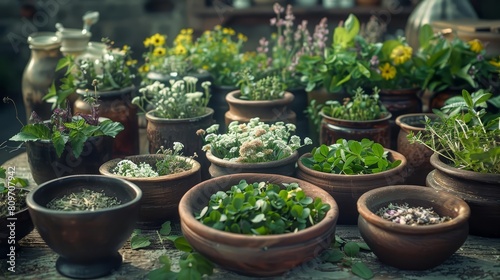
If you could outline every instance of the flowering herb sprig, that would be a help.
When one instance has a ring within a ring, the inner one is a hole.
[[[438,224],[446,222],[451,220],[451,217],[447,216],[441,216],[437,213],[431,208],[417,207],[411,207],[407,204],[402,204],[400,205],[396,203],[394,204],[390,203],[387,207],[383,207],[379,209],[375,214],[384,219],[398,224],[402,224],[412,226],[417,226]]]
[[[139,89],[140,96],[135,97],[131,102],[138,106],[143,112],[147,112],[148,107],[154,108],[153,114],[157,117],[169,119],[180,119],[200,116],[204,114],[210,98],[210,81],[205,81],[201,84],[205,92],[197,91],[196,86],[198,79],[195,77],[187,76],[180,80],[170,80],[170,87],[158,81]]]
[[[246,68],[240,75],[241,78],[237,85],[240,86],[240,92],[241,94],[239,98],[245,100],[273,100],[283,98],[285,93],[285,89],[286,85],[280,80],[278,76],[267,76],[263,78],[259,79],[252,73],[250,69]]]
[[[189,28],[187,29],[181,29],[177,36],[175,38],[171,47],[168,46],[166,42],[167,36],[157,33],[145,39],[143,43],[147,50],[143,55],[145,63],[139,68],[139,73],[144,77],[149,71],[169,75],[184,76],[191,70],[193,66],[189,58],[194,44],[193,41],[193,29]]]
[[[381,102],[378,94],[380,90],[378,88],[374,88],[372,94],[365,94],[361,88],[358,88],[352,98],[346,98],[343,104],[337,101],[328,100],[322,108],[322,113],[329,117],[347,120],[360,121],[366,121],[379,119],[387,116],[389,113],[385,107]]]
[[[228,127],[228,131],[224,134],[217,134],[219,126],[218,124],[213,125],[205,130],[199,130],[198,135],[204,137],[205,144],[203,148],[204,152],[209,150],[213,155],[221,159],[237,162],[252,163],[276,161],[288,157],[296,150],[305,145],[312,144],[312,140],[306,136],[303,145],[299,136],[290,134],[296,130],[295,124],[279,122],[272,124],[268,124],[261,122],[259,118],[253,118],[247,123],[240,123],[236,121],[231,122]]]
[[[273,33],[270,39],[262,38],[257,49],[257,54],[262,54],[269,57],[267,61],[272,73],[276,75],[285,83],[288,88],[297,88],[303,86],[300,75],[296,69],[304,66],[298,66],[302,56],[315,57],[322,56],[326,45],[327,36],[329,32],[327,24],[327,19],[323,18],[316,26],[313,34],[311,35],[308,29],[308,22],[304,19],[294,30],[295,18],[291,5],[287,5],[286,9],[276,2],[273,7],[275,17],[270,20],[270,25],[276,28],[276,33]]]
[[[136,163],[127,159],[121,160],[112,171],[114,174],[127,177],[155,177],[173,174],[189,170],[192,168],[192,164],[184,157],[182,157],[182,150],[185,146],[179,142],[174,142],[173,149],[167,149],[162,146],[158,151],[157,154],[163,154],[162,158],[156,161],[155,167],[153,167],[149,164],[145,162]],[[188,158],[191,159],[196,156],[196,154]]]

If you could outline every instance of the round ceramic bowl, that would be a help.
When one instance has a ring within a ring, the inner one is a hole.
[[[339,211],[336,202],[328,193],[312,184],[292,177],[270,174],[246,173],[222,176],[202,182],[194,187],[184,195],[179,204],[179,212],[181,220],[181,228],[184,236],[194,249],[222,268],[246,275],[257,276],[269,276],[280,275],[304,262],[314,259],[325,249],[329,247],[335,232],[336,223]],[[324,219],[315,225],[295,233],[291,233],[259,236],[230,233],[212,228],[203,224],[194,218],[194,213],[199,212],[207,205],[211,195],[219,191],[229,190],[231,186],[238,184],[243,178],[249,183],[264,181],[277,184],[297,182],[307,195],[314,198],[319,196],[324,203],[328,203],[331,207]]]
[[[394,185],[371,190],[362,195],[357,202],[357,206],[359,213],[358,226],[361,236],[381,262],[400,269],[411,270],[425,270],[438,266],[446,260],[460,248],[467,238],[469,230],[468,220],[470,215],[469,206],[461,199],[450,194],[422,186],[404,185]],[[390,203],[407,204],[411,207],[418,207],[431,208],[441,216],[450,216],[451,220],[443,223],[432,225],[411,226],[392,222],[384,219],[375,214],[381,207],[387,207]]]
[[[108,274],[117,269],[122,264],[122,257],[118,252],[134,230],[137,218],[142,192],[136,185],[125,180],[98,175],[74,175],[51,180],[40,185],[29,193],[26,200],[32,220],[39,234],[49,247],[59,255],[56,264],[56,269],[63,275],[73,278],[97,278]],[[46,206],[52,199],[61,197],[68,194],[81,191],[83,188],[99,192],[103,191],[106,195],[114,197],[121,201],[120,205],[109,208],[92,211],[59,211],[46,208]]]
[[[192,163],[192,169],[174,174],[155,177],[127,177],[114,174],[113,170],[122,159],[114,159],[102,164],[99,170],[102,175],[111,177],[124,179],[137,185],[142,190],[143,196],[141,203],[137,224],[139,228],[146,229],[158,229],[165,221],[174,220],[179,220],[178,209],[179,202],[184,194],[191,188],[201,182],[201,168],[200,163],[192,159],[184,158]],[[137,164],[144,162],[152,166],[156,166],[156,161],[164,157],[162,154],[147,154],[130,156],[125,158]]]

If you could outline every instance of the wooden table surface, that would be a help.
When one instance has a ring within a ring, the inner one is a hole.
[[[433,269],[422,271],[405,271],[390,267],[379,262],[374,254],[370,252],[361,254],[361,260],[371,268],[375,274],[374,279],[479,279],[483,280],[494,279],[500,279],[500,239],[479,237],[470,235],[463,246],[443,264]],[[4,259],[0,263],[0,279],[42,279],[46,280],[59,279],[67,279],[56,272],[55,265],[57,255],[49,249],[35,230],[20,241],[21,247],[17,251],[15,273],[7,272],[8,265]],[[152,245],[147,249],[131,250],[128,241],[120,251],[123,258],[123,263],[119,270],[108,276],[100,279],[146,279],[146,274],[153,269],[160,267],[158,257],[162,255],[168,255],[173,263],[173,270],[178,269],[178,260],[181,254],[169,243],[161,244],[155,231],[143,231],[143,233],[151,237]],[[267,278],[265,279],[361,279],[345,269],[333,264],[323,264],[313,260],[298,267],[279,277]],[[27,162],[25,152],[1,165],[5,167],[15,167],[17,176],[31,179],[31,187],[35,187]],[[362,241],[356,226],[349,226],[337,225],[336,234],[349,241]],[[206,279],[254,279],[216,268],[214,274]],[[174,224],[174,231],[180,233],[178,224]]]

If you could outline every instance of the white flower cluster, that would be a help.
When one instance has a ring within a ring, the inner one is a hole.
[[[296,130],[295,124],[279,122],[272,124],[268,124],[261,122],[259,118],[253,118],[247,123],[231,122],[228,127],[228,132],[224,134],[216,134],[219,127],[217,124],[208,128],[205,138],[206,145],[202,148],[205,150],[210,150],[213,155],[225,160],[240,162],[266,162],[278,160],[288,157],[296,150],[305,145],[312,144],[312,139],[305,137],[303,146],[299,136],[290,134]]]
[[[121,160],[113,170],[113,173],[117,175],[128,177],[157,177],[158,173],[155,171],[153,169],[149,164],[142,162],[138,164],[138,165],[133,162],[129,160]]]

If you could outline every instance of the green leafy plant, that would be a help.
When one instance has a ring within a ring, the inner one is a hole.
[[[240,87],[240,92],[241,94],[239,98],[245,100],[271,100],[280,99],[284,97],[285,91],[285,83],[281,82],[278,76],[269,76],[259,79],[256,78],[251,72],[250,68],[245,68],[240,74],[240,80],[237,85]]]
[[[189,170],[193,167],[189,160],[193,158],[194,156],[186,158],[182,156],[182,150],[185,146],[179,142],[174,142],[173,149],[166,149],[162,146],[156,153],[165,156],[156,161],[155,168],[144,162],[135,163],[130,160],[126,159],[119,161],[113,171],[114,174],[127,177],[155,177],[178,173]]]
[[[379,89],[374,87],[372,95],[364,94],[364,91],[359,87],[352,98],[346,98],[343,104],[335,100],[328,100],[322,108],[322,111],[326,116],[340,119],[356,121],[364,121],[375,120],[386,117],[390,114],[379,99]]]
[[[325,262],[340,263],[343,267],[350,268],[351,272],[356,275],[364,279],[371,279],[374,275],[370,268],[365,264],[358,259],[361,250],[370,251],[370,249],[366,243],[361,243],[350,241],[349,242],[339,236],[335,236],[335,241],[330,248],[322,252],[320,259]]]
[[[136,96],[132,101],[133,104],[137,105],[139,109],[146,113],[150,107],[154,109],[153,113],[156,117],[168,119],[180,119],[196,117],[200,116],[206,113],[206,108],[210,98],[210,94],[209,90],[211,83],[207,81],[203,82],[202,86],[205,92],[197,91],[196,86],[198,81],[197,77],[187,76],[180,80],[170,80],[170,87],[158,81],[139,89],[140,96]]]
[[[71,146],[73,154],[77,159],[81,155],[85,143],[90,137],[105,136],[115,137],[118,133],[124,129],[121,123],[112,121],[108,119],[104,120],[99,120],[97,99],[88,95],[85,101],[89,103],[91,108],[91,114],[80,114],[74,117],[72,114],[68,104],[65,109],[57,108],[53,110],[50,120],[44,121],[40,119],[36,112],[33,112],[30,118],[30,123],[22,127],[20,132],[9,139],[11,141],[27,142],[30,141],[51,141],[59,158],[67,144]]]
[[[312,198],[307,196],[297,183],[283,184],[284,188],[276,184],[264,182],[247,183],[246,180],[241,180],[238,185],[231,186],[230,191],[219,191],[212,195],[208,204],[200,213],[196,214],[196,218],[206,225],[219,230],[242,234],[253,234],[258,235],[279,234],[300,231],[321,221],[330,209],[330,205],[322,202],[320,198]]]
[[[15,213],[27,207],[25,199],[28,193],[27,187],[29,183],[28,180],[18,177],[16,177],[12,168],[5,169],[3,166],[0,166],[0,218],[10,216]],[[9,205],[9,202],[14,198],[16,202],[14,206]]]
[[[451,109],[448,114],[436,109],[433,112],[438,116],[438,120],[433,122],[428,118],[426,118],[425,129],[425,133],[421,132],[415,134],[411,132],[408,136],[410,143],[418,143],[426,146],[441,156],[456,168],[478,172],[487,173],[500,174],[500,117],[489,120],[486,124],[483,118],[487,112],[483,107],[493,94],[480,91],[472,95],[466,90],[462,90],[462,96],[464,101],[447,105],[447,109]]]
[[[323,144],[319,147],[312,148],[311,157],[306,157],[302,159],[302,163],[307,167],[314,170],[327,173],[352,175],[365,174],[370,174],[382,172],[396,167],[402,164],[400,160],[391,161],[389,157],[388,151],[384,150],[383,146],[365,138],[360,141],[340,139],[334,144],[328,146]]]
[[[261,122],[259,118],[253,118],[247,123],[240,124],[238,121],[231,122],[228,127],[228,131],[224,134],[217,134],[219,128],[218,124],[213,125],[206,130],[200,130],[196,133],[203,137],[205,144],[202,150],[206,151],[210,150],[213,155],[221,159],[245,163],[268,162],[283,159],[289,157],[296,150],[304,146],[312,143],[311,139],[306,137],[302,146],[300,136],[290,134],[296,130],[296,125],[289,123],[277,122],[273,124],[268,124]]]

